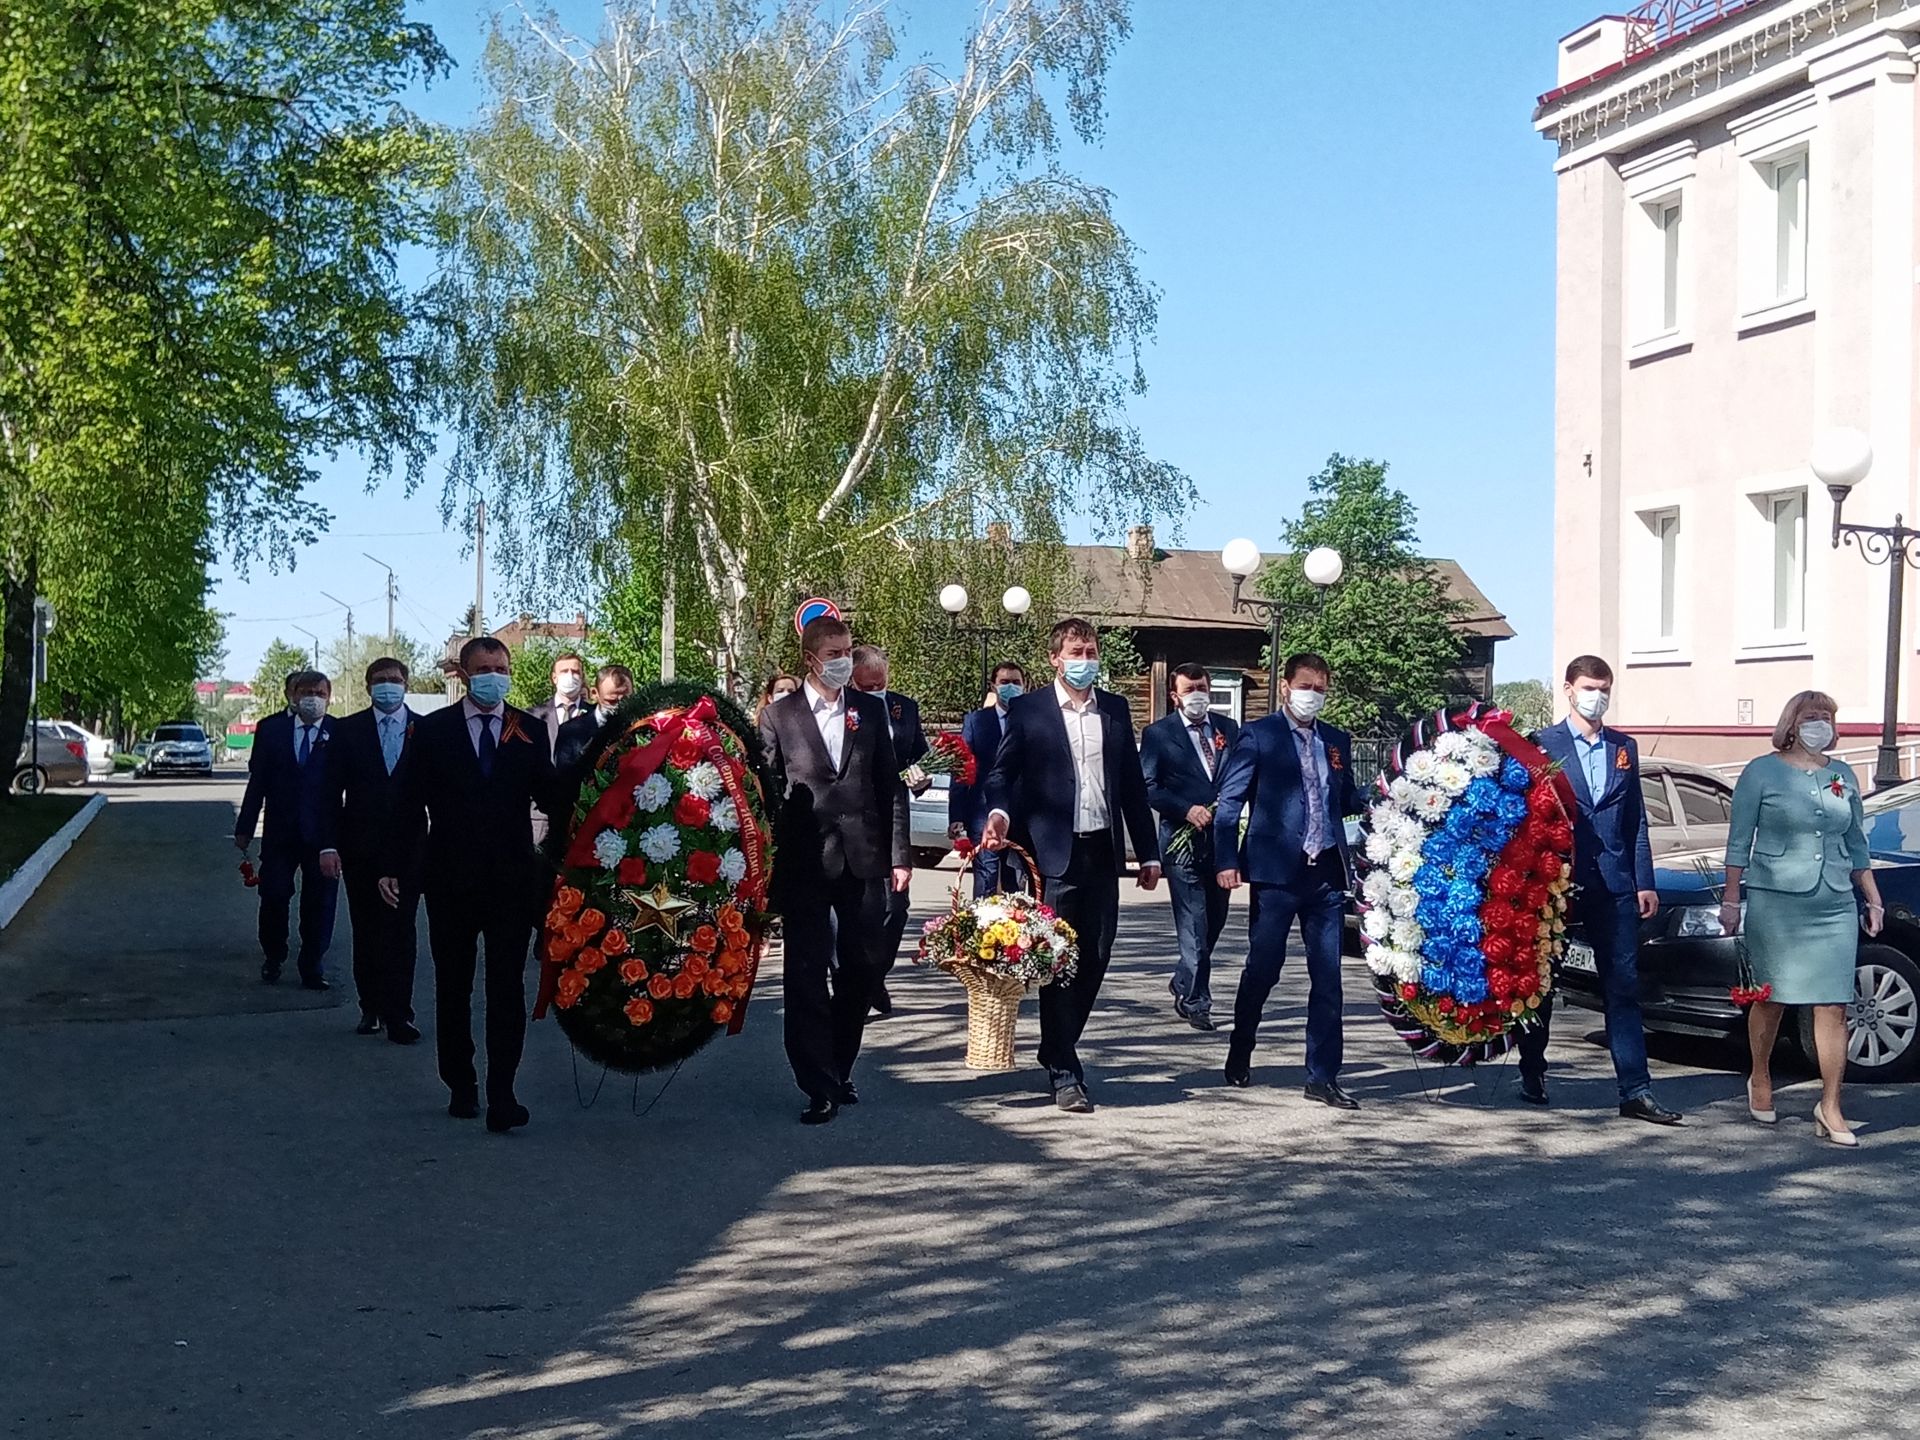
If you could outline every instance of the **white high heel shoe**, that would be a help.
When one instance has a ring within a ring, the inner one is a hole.
[[[1765,1125],[1775,1125],[1778,1119],[1777,1112],[1771,1108],[1764,1110],[1758,1109],[1754,1102],[1752,1088],[1750,1080],[1747,1086],[1748,1107],[1750,1116],[1755,1122]]]
[[[1824,1119],[1820,1103],[1816,1103],[1813,1112],[1813,1121],[1818,1137],[1844,1147],[1857,1147],[1859,1142],[1854,1132],[1850,1130],[1833,1128]]]

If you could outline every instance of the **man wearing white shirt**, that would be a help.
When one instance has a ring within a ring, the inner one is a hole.
[[[569,650],[557,655],[551,667],[552,694],[545,700],[530,707],[527,713],[541,722],[547,730],[549,755],[557,761],[560,753],[559,733],[564,726],[581,714],[593,712],[593,701],[584,691],[584,662],[577,652]],[[539,845],[547,836],[547,816],[536,809],[532,815],[534,842]]]
[[[1139,887],[1151,891],[1160,876],[1159,850],[1128,707],[1121,696],[1095,689],[1099,671],[1098,634],[1084,618],[1059,621],[1048,638],[1055,684],[1015,699],[1007,708],[1005,733],[985,785],[990,812],[981,843],[997,851],[1014,839],[1028,847],[1046,884],[1048,903],[1078,934],[1080,960],[1074,979],[1040,989],[1041,1035],[1039,1058],[1058,1108],[1073,1114],[1093,1109],[1077,1048],[1108,966],[1118,918],[1118,878],[1125,866],[1124,828],[1139,861]]]

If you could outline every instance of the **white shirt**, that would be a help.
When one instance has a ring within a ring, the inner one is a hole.
[[[1103,719],[1098,709],[1096,692],[1090,689],[1084,700],[1077,700],[1063,681],[1055,681],[1054,690],[1061,708],[1075,772],[1075,833],[1082,834],[1108,830],[1110,819],[1104,763]]]
[[[831,763],[836,772],[841,768],[846,736],[847,701],[844,689],[830,698],[809,678],[803,684],[804,695],[819,731]]]
[[[462,710],[466,719],[469,736],[477,757],[480,752],[483,717],[492,722],[493,739],[497,748],[503,738],[502,731],[505,712],[504,704],[490,711],[481,709],[469,697],[462,699]]]
[[[296,762],[300,761],[303,735],[311,732],[307,741],[308,747],[308,758],[311,759],[313,750],[319,744],[322,734],[320,723],[309,726],[296,712],[292,716],[292,749]]]
[[[556,724],[564,724],[582,712],[584,707],[577,696],[571,699],[560,696],[557,691],[550,702],[555,718]]]

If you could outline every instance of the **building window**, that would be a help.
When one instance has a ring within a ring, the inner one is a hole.
[[[1806,491],[1800,490],[1763,496],[1763,514],[1770,529],[1772,628],[1777,634],[1800,635],[1805,629]]]
[[[1777,304],[1804,299],[1807,293],[1808,162],[1805,150],[1765,162],[1763,173],[1771,200],[1772,236],[1772,300]]]
[[[1809,245],[1813,203],[1810,181],[1811,162],[1817,149],[1820,105],[1811,87],[1727,120],[1727,128],[1742,162],[1738,168],[1739,306],[1747,328],[1757,329],[1813,313],[1815,261]]]
[[[1231,719],[1238,723],[1244,719],[1244,697],[1246,677],[1244,671],[1214,668],[1209,670],[1212,701],[1211,712]]]
[[[1641,204],[1645,220],[1642,241],[1640,341],[1655,340],[1675,335],[1681,327],[1683,270],[1682,203],[1677,193]]]
[[[1639,631],[1641,639],[1634,649],[1643,653],[1673,652],[1679,648],[1680,618],[1680,562],[1681,514],[1677,507],[1638,512],[1643,531],[1642,559],[1638,567],[1643,580],[1640,590],[1644,598]]]

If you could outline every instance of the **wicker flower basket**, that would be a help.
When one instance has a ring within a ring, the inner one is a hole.
[[[968,878],[979,852],[970,853],[955,882],[947,920],[929,923],[929,935],[923,940],[921,962],[945,970],[959,980],[968,994],[968,1039],[965,1063],[969,1069],[1001,1073],[1016,1068],[1014,1039],[1020,1003],[1033,978],[1010,972],[1003,966],[977,963],[969,950],[955,943],[949,954],[927,954],[942,925],[967,919],[978,902],[968,896]],[[1016,846],[1010,848],[1024,857],[1034,885],[1033,906],[1044,907],[1043,887],[1032,858]],[[1044,911],[1046,935],[1064,936],[1070,946],[1074,938],[1070,929]],[[1066,953],[1068,975],[1078,952],[1070,949]],[[1045,935],[1028,953],[1043,953]],[[939,937],[953,945],[952,932]]]

